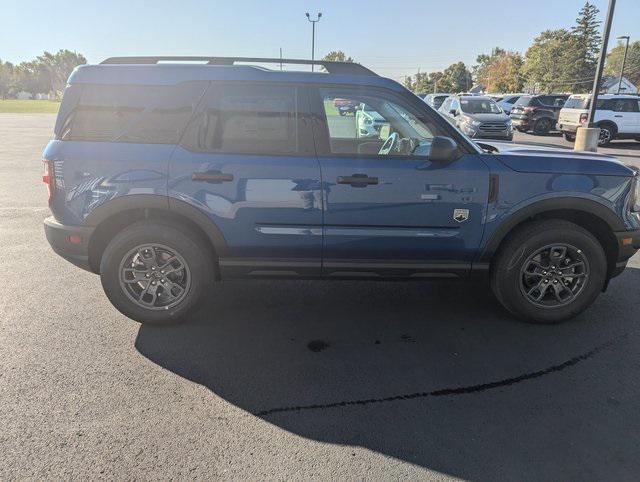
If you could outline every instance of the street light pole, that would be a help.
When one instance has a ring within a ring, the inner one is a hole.
[[[309,13],[308,12],[304,15],[306,15],[308,21],[312,23],[312,45],[311,58],[312,62],[315,60],[315,24],[321,20],[322,14],[321,12],[318,12],[317,17],[314,21],[311,17]],[[312,73],[314,70],[314,64],[312,63],[311,67]]]
[[[596,111],[598,95],[602,77],[602,74],[606,58],[609,38],[616,0],[609,0],[608,9],[604,27],[603,38],[600,53],[593,85],[591,101],[588,118],[588,127],[595,127],[593,124]]]
[[[626,35],[628,36],[621,36],[616,38],[619,40],[625,39],[626,40],[626,44],[624,52],[623,58],[620,75],[617,92],[617,94],[620,94],[622,79],[623,77],[626,60],[628,48],[629,44],[630,36]]]

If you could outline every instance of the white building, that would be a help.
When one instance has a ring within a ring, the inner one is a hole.
[[[618,87],[620,76],[616,77],[607,76],[603,77],[601,89],[600,88],[601,93],[615,94],[618,93]],[[622,77],[622,82],[620,88],[620,94],[637,94],[638,90],[636,86],[631,83],[626,77]]]

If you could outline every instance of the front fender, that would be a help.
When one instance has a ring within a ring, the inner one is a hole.
[[[501,214],[500,219],[496,225],[486,229],[482,249],[478,259],[480,265],[488,263],[493,255],[497,250],[503,240],[517,225],[543,213],[557,210],[581,212],[598,217],[608,225],[612,231],[619,231],[627,229],[622,219],[617,215],[613,204],[604,199],[593,196],[589,196],[584,193],[567,193],[567,195],[550,197],[542,196],[524,201],[514,206],[506,212]]]

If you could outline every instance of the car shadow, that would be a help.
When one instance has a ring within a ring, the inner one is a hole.
[[[636,331],[640,269],[627,269],[585,314],[565,324],[536,326],[516,321],[495,302],[485,282],[404,283],[331,281],[284,281],[226,282],[217,287],[209,305],[187,323],[174,326],[141,326],[135,344],[138,351],[156,364],[201,385],[249,414],[297,435],[325,443],[362,447],[394,458],[457,477],[473,479],[560,479],[635,478],[640,468],[637,447],[639,419],[636,402],[640,394]]]

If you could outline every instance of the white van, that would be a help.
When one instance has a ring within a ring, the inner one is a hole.
[[[635,139],[640,141],[640,96],[625,94],[603,94],[598,96],[597,107],[594,122],[601,130],[598,146],[605,146],[615,139]],[[577,128],[586,125],[591,98],[591,94],[577,94],[569,97],[559,114],[558,129],[562,131],[566,140],[574,141]]]

